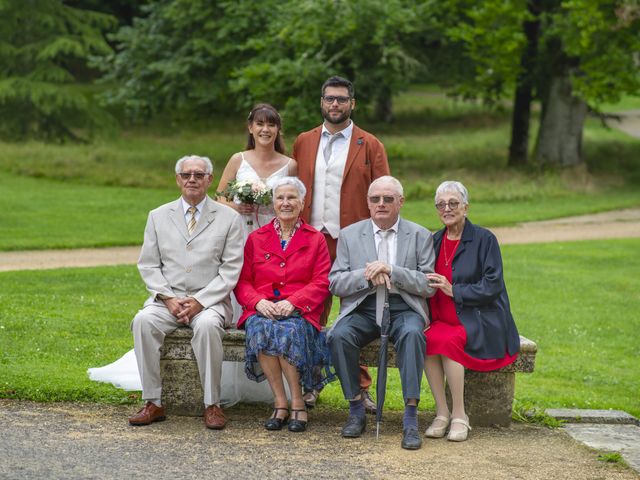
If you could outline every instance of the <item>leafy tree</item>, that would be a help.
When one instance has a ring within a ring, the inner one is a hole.
[[[640,89],[640,73],[637,54],[640,50],[640,10],[636,1],[598,0],[572,0],[560,2],[553,2],[542,19],[544,34],[541,40],[542,67],[541,72],[545,82],[541,84],[540,93],[543,108],[536,148],[536,161],[542,164],[573,165],[582,162],[582,132],[589,105],[596,111],[603,102],[617,102],[623,93],[637,94]]]
[[[428,45],[436,40],[432,36],[431,1],[385,0],[357,0],[343,1],[288,0],[280,3],[272,22],[250,41],[255,47],[256,54],[247,64],[235,69],[232,90],[240,96],[239,101],[244,107],[259,101],[269,101],[283,108],[289,124],[295,124],[298,129],[306,128],[318,122],[320,87],[329,75],[337,74],[347,77],[355,83],[359,107],[373,106],[376,117],[384,121],[392,120],[392,95],[409,85],[428,64]]]
[[[235,102],[230,98],[228,82],[232,71],[255,54],[250,38],[264,29],[273,17],[278,2],[274,0],[255,1],[245,0],[211,2],[207,0],[159,0],[142,7],[145,16],[134,19],[132,26],[125,26],[109,38],[116,44],[116,52],[101,60],[99,65],[106,73],[104,80],[111,88],[107,97],[109,103],[123,105],[133,119],[145,119],[162,112],[178,113],[191,112],[202,115],[235,107]]]
[[[67,5],[78,8],[100,12],[109,14],[115,17],[120,25],[130,25],[135,17],[142,15],[142,6],[148,3],[148,0],[110,0],[106,2],[103,0],[64,0]]]
[[[542,102],[541,124],[536,143],[536,162],[543,164],[573,165],[582,161],[581,147],[583,126],[589,105],[596,110],[601,102],[618,100],[623,93],[636,93],[640,86],[637,56],[640,46],[637,0],[514,0],[506,2],[499,0],[486,0],[480,3],[464,0],[450,0],[442,4],[440,17],[446,36],[460,45],[463,54],[475,68],[467,78],[460,78],[460,91],[469,96],[481,97],[490,102],[496,102],[515,91],[516,98],[512,129],[511,163],[522,163],[528,149],[529,111],[532,98]]]
[[[360,109],[374,103],[378,117],[389,121],[392,116],[391,95],[409,84],[426,64],[425,48],[429,41],[429,6],[434,0],[411,1],[405,0],[295,0],[254,2],[249,0],[211,2],[203,0],[160,0],[143,7],[146,16],[134,20],[133,26],[120,29],[111,39],[117,43],[117,51],[104,62],[106,84],[117,85],[109,91],[109,102],[123,104],[134,118],[147,118],[162,112],[192,112],[203,114],[230,109],[249,109],[255,102],[266,101],[283,110],[289,124],[299,129],[318,121],[319,86],[331,74],[341,74],[355,81]]]
[[[0,135],[10,138],[36,137],[51,140],[78,138],[80,132],[91,132],[107,123],[110,118],[74,84],[73,67],[85,63],[90,55],[108,53],[110,49],[103,37],[103,30],[115,25],[112,16],[71,7],[58,0],[0,0]]]

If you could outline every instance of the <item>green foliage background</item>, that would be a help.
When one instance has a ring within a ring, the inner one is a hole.
[[[103,36],[103,30],[115,27],[115,19],[107,15],[71,7],[58,0],[1,0],[0,8],[0,136],[13,139],[21,139],[32,137],[58,141],[90,135],[98,128],[104,129],[114,126],[113,119],[75,85],[75,73],[91,55],[104,55],[112,51]]]

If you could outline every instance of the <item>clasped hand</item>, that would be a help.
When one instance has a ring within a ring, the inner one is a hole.
[[[366,280],[370,282],[375,286],[386,286],[387,289],[391,288],[391,283],[390,279],[391,273],[391,269],[390,265],[384,262],[378,260],[376,261],[367,263],[364,274]]]
[[[203,310],[203,306],[193,297],[173,297],[162,300],[169,310],[171,314],[177,317],[177,322],[186,326],[189,325],[194,317]]]
[[[276,320],[291,316],[295,309],[294,305],[287,300],[282,300],[277,302],[273,302],[266,299],[261,299],[256,305],[256,310],[263,316],[272,320]]]
[[[432,273],[425,274],[430,287],[437,288],[439,289],[448,296],[453,297],[452,285],[445,276],[438,274]]]

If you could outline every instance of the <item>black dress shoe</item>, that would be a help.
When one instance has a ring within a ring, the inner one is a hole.
[[[403,436],[401,444],[402,448],[410,450],[416,450],[420,448],[422,443],[421,435],[419,433],[417,428],[413,427],[409,427],[403,430]]]
[[[264,425],[267,430],[271,430],[273,431],[282,429],[284,424],[286,424],[289,417],[288,412],[288,408],[283,408],[275,407],[271,417],[265,421]],[[277,414],[279,410],[287,411],[287,415],[283,418],[278,418]]]
[[[305,432],[307,425],[307,421],[297,419],[299,412],[305,412],[307,409],[292,409],[292,416],[289,421],[288,430],[292,432]]]
[[[360,437],[366,428],[366,417],[364,414],[363,416],[349,415],[347,421],[342,429],[342,437],[349,438],[356,438]]]

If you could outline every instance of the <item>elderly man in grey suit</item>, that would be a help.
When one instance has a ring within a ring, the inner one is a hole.
[[[182,192],[181,198],[151,211],[148,217],[138,269],[151,295],[132,321],[135,352],[142,383],[144,407],[128,419],[131,425],[146,425],[165,419],[165,408],[161,405],[160,348],[166,335],[180,326],[187,326],[193,329],[192,346],[197,362],[204,395],[205,412],[204,418],[207,428],[223,429],[227,421],[220,406],[220,385],[223,356],[222,344],[225,328],[232,321],[232,309],[229,295],[237,283],[242,265],[243,251],[243,237],[240,217],[234,210],[211,199],[206,193],[212,182],[213,166],[207,157],[185,156],[176,163],[176,181]]]
[[[418,432],[417,412],[426,346],[424,330],[428,322],[426,299],[436,291],[428,285],[425,274],[433,272],[435,258],[432,235],[427,229],[399,217],[404,200],[402,184],[392,176],[382,176],[371,183],[368,193],[368,202],[371,218],[348,226],[340,232],[337,249],[337,257],[329,275],[331,292],[341,298],[340,313],[329,334],[333,362],[346,399],[350,402],[349,417],[342,430],[342,437],[359,437],[366,429],[366,418],[359,382],[359,357],[361,348],[380,336],[381,300],[385,288],[389,289],[390,316],[391,320],[390,337],[395,346],[405,402],[402,448],[417,449],[421,447],[421,438]]]

